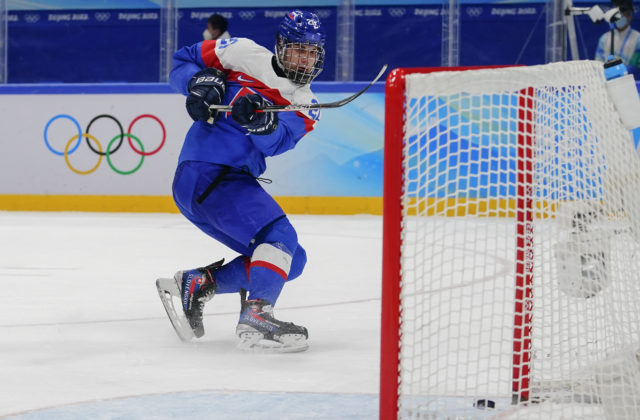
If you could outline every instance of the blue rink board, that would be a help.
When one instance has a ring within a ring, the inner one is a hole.
[[[8,17],[7,73],[9,83],[43,83],[158,82],[159,77],[161,9],[151,1],[134,2],[139,8],[127,7],[124,2],[90,2],[70,1],[54,5],[52,1],[40,3],[41,8],[9,8]],[[441,64],[442,2],[379,2],[357,3],[354,30],[354,80],[370,80],[381,65],[387,63],[392,67],[437,66]],[[542,64],[545,60],[545,2],[518,2],[486,1],[482,2],[462,2],[460,10],[460,65],[515,64]],[[180,6],[178,21],[178,48],[201,41],[207,18],[214,12],[223,14],[229,20],[229,30],[232,36],[250,38],[271,50],[274,46],[276,28],[284,14],[293,6],[278,2],[264,6],[214,6],[204,2],[177,2]],[[326,2],[309,7],[320,15],[327,34],[325,68],[317,80],[332,81],[336,78],[337,7]],[[593,25],[587,16],[577,16],[576,20],[581,58],[594,58],[598,37],[608,29],[602,25]],[[131,43],[132,39],[144,41]]]
[[[7,0],[7,9],[12,10],[31,10],[54,9],[67,10],[82,7],[89,9],[102,9],[106,5],[106,0],[41,0],[37,2],[30,0]],[[373,5],[384,6],[393,6],[398,4],[409,5],[442,4],[442,0],[404,0],[400,2],[396,0],[355,0],[354,5],[359,6],[369,6]],[[114,8],[138,9],[159,6],[160,0],[109,0],[109,5]],[[228,0],[179,0],[178,4],[179,8],[220,7],[226,7],[230,4]],[[269,0],[269,7],[297,7],[302,4],[301,0]],[[308,7],[327,6],[338,6],[342,0],[307,0],[303,3]],[[264,0],[234,0],[234,6],[239,7],[264,7]],[[540,2],[539,0],[486,0],[482,3],[533,3]],[[572,3],[593,3],[588,0],[576,0]],[[461,0],[461,4],[474,3],[474,0]]]
[[[122,420],[147,418],[156,420],[193,419],[227,420],[232,419],[276,419],[299,420],[315,419],[322,420],[365,420],[378,418],[379,399],[377,395],[365,394],[341,394],[228,391],[194,391],[188,392],[149,395],[78,403],[32,411],[6,417],[12,420],[44,420],[117,419]]]

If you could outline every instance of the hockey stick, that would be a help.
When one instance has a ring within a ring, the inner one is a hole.
[[[273,112],[296,111],[301,111],[317,109],[337,108],[345,105],[351,102],[368,90],[375,82],[377,82],[386,70],[388,66],[384,64],[377,76],[364,88],[358,92],[348,97],[338,101],[326,103],[308,104],[273,105],[268,105],[257,110],[257,112]],[[231,105],[210,105],[209,109],[221,112],[229,112],[233,109]]]

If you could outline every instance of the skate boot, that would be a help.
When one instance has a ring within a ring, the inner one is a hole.
[[[236,333],[240,339],[239,349],[261,352],[299,352],[308,349],[308,332],[306,328],[289,322],[284,322],[274,318],[272,306],[268,302],[259,300],[248,300],[243,303],[239,321],[236,329]]]
[[[178,271],[172,279],[159,279],[156,284],[163,304],[178,336],[184,341],[188,341],[194,338],[199,338],[204,335],[203,318],[203,311],[205,303],[214,297],[217,288],[213,273],[222,266],[224,259],[208,266],[189,270]],[[173,298],[179,298],[183,310],[176,310]]]

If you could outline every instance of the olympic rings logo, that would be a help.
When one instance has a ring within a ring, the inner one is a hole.
[[[240,11],[239,14],[240,18],[244,20],[251,20],[255,17],[256,13],[255,11]]]
[[[65,161],[69,169],[75,173],[81,175],[87,175],[97,170],[104,156],[108,164],[113,171],[121,175],[129,175],[134,173],[139,170],[143,163],[145,157],[155,154],[161,150],[165,143],[166,139],[166,130],[162,121],[157,117],[151,114],[142,114],[133,119],[129,125],[126,134],[120,121],[113,116],[108,114],[102,114],[98,115],[91,120],[83,133],[79,122],[73,117],[66,114],[60,114],[51,118],[46,124],[44,130],[44,139],[46,147],[53,153],[60,156],[64,156]],[[148,118],[155,121],[159,124],[162,131],[162,139],[159,145],[156,149],[146,152],[140,139],[132,133],[132,129],[135,123],[144,118]],[[51,145],[48,138],[48,132],[51,125],[56,121],[62,119],[66,119],[71,121],[75,126],[77,130],[77,134],[73,135],[67,142],[63,151],[56,150]],[[89,149],[93,152],[98,155],[98,162],[90,169],[85,171],[79,170],[73,166],[70,161],[69,156],[79,148],[82,138],[84,138]],[[111,156],[120,149],[126,136],[129,146],[136,154],[140,155],[140,162],[132,169],[127,171],[116,168],[111,160]],[[90,134],[90,127],[97,121],[104,118],[112,120],[118,127],[119,133],[109,140],[106,147],[103,152],[103,147],[96,137]],[[133,140],[137,143],[138,147],[134,146]]]
[[[466,13],[470,16],[473,17],[477,17],[481,15],[483,12],[483,8],[481,7],[469,7],[466,9]]]
[[[391,17],[401,17],[406,13],[406,9],[404,8],[390,8],[388,11]]]

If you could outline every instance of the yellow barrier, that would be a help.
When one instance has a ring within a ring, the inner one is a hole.
[[[418,200],[414,197],[407,199],[405,211],[408,215],[413,216],[418,214],[428,216],[440,216],[453,217],[470,216],[512,218],[516,217],[517,203],[516,199],[494,198],[473,199],[459,198],[434,198],[430,197]],[[533,217],[540,218],[544,218],[552,216],[556,212],[557,204],[544,201],[537,201],[533,203],[535,207]]]
[[[179,213],[171,196],[124,196],[102,195],[19,195],[0,195],[0,210],[23,211],[73,211],[96,212],[140,212]],[[382,197],[302,197],[288,196],[275,198],[285,212],[291,214],[325,214],[340,215],[367,214],[382,215]]]
[[[103,195],[0,195],[0,210],[21,211],[60,211],[178,213],[178,209],[170,196],[125,196]],[[498,199],[430,198],[419,200],[411,198],[406,202],[408,215],[446,216],[451,217],[473,215],[487,217],[515,217],[516,203],[515,199]],[[311,214],[344,215],[364,214],[381,215],[383,207],[382,197],[308,197],[284,196],[275,198],[287,214]],[[536,218],[547,217],[555,212],[555,204],[536,202]]]

